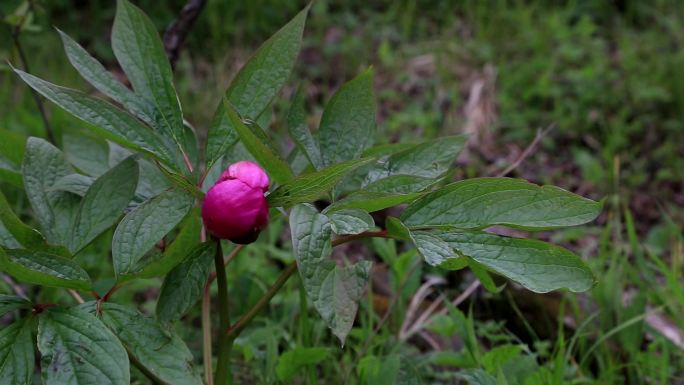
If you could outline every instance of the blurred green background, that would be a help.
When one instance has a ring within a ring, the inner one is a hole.
[[[441,338],[436,344],[396,338],[401,315],[365,347],[363,335],[341,351],[324,334],[324,325],[302,331],[285,311],[244,338],[245,376],[256,383],[270,383],[288,339],[331,348],[327,354],[338,357],[306,369],[295,383],[384,383],[396,377],[381,374],[383,369],[398,375],[406,357],[427,383],[460,383],[458,369],[477,367],[513,385],[582,383],[603,384],[684,384],[684,318],[683,246],[681,229],[684,217],[684,3],[678,0],[456,1],[439,0],[351,1],[315,1],[306,26],[304,46],[291,81],[274,107],[271,132],[284,135],[284,115],[295,88],[303,87],[311,122],[317,121],[327,100],[340,85],[368,66],[375,67],[375,88],[378,101],[378,143],[419,140],[460,133],[471,135],[470,146],[458,159],[458,177],[494,176],[520,159],[524,160],[509,174],[541,183],[551,183],[592,198],[605,200],[605,211],[594,226],[555,233],[553,238],[587,257],[600,281],[590,294],[537,296],[509,287],[500,293],[476,293],[460,313],[435,321],[429,332]],[[229,80],[259,45],[307,4],[302,1],[272,0],[231,1],[209,0],[192,30],[176,67],[176,85],[187,119],[203,133]],[[34,0],[35,15],[19,37],[32,73],[52,82],[85,90],[89,89],[68,63],[53,25],[68,33],[122,78],[108,43],[116,2],[109,0]],[[0,12],[5,24],[0,31],[0,135],[44,136],[43,123],[28,88],[11,73],[5,61],[21,68],[10,25],[22,11],[23,0],[2,0]],[[412,279],[414,292],[430,271],[409,271],[396,266],[402,251],[383,241],[366,245],[363,251],[386,263],[391,280]],[[134,0],[163,31],[175,18],[186,1]],[[48,114],[60,141],[64,134],[80,134],[83,124],[47,103]],[[359,329],[368,331],[376,321],[372,306],[381,314],[383,297],[372,290],[359,319]],[[439,290],[449,297],[460,292],[469,277],[447,277],[449,284]],[[278,234],[276,227],[254,254],[273,252]],[[18,189],[2,184],[17,208],[27,207]],[[270,282],[274,271],[260,271],[246,262],[242,268]],[[130,288],[131,300],[143,305],[151,299]],[[299,295],[295,284],[282,301],[295,303]],[[527,156],[521,155],[541,131],[543,136]],[[471,334],[482,352],[474,352],[467,342]],[[510,373],[525,370],[533,366],[525,376]],[[495,352],[482,362],[484,352]]]

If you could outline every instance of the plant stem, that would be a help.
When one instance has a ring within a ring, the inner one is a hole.
[[[291,262],[281,274],[276,281],[251,309],[237,321],[234,325],[229,328],[221,329],[225,331],[224,335],[228,337],[232,342],[239,334],[265,306],[269,303],[272,298],[282,287],[287,281],[297,270],[297,266],[296,262]]]
[[[202,301],[202,324],[203,346],[203,360],[205,381],[205,385],[213,385],[212,360],[213,355],[212,350],[211,318],[211,306],[210,289],[212,280],[205,283]]]
[[[53,144],[56,144],[54,132],[48,118],[41,96],[31,87],[30,91],[37,106],[43,123],[48,141]],[[30,73],[29,64],[19,38],[21,31],[21,27],[19,26],[13,30],[12,35],[13,42],[18,53],[24,72]]]
[[[237,337],[240,333],[264,307],[266,307],[275,294],[279,291],[288,280],[297,270],[297,266],[296,261],[289,264],[276,281],[248,312],[243,315],[235,324],[227,328],[220,330],[225,330],[225,335],[229,337],[231,342]],[[388,237],[386,230],[377,232],[366,232],[337,238],[331,242],[333,247],[353,240],[371,237]]]
[[[78,304],[82,304],[85,302],[81,296],[76,290],[72,289],[67,289],[69,294],[76,300]]]
[[[217,245],[214,261],[218,286],[219,327],[220,331],[226,330],[230,324],[229,315],[228,290],[221,245],[220,240],[216,239]],[[232,376],[230,368],[230,353],[232,346],[232,340],[224,333],[220,333],[218,349],[219,348],[216,371],[214,377],[217,385],[224,385],[232,383]]]
[[[203,358],[205,381],[205,385],[213,385],[212,360],[213,354],[212,350],[211,317],[211,302],[210,291],[211,285],[218,275],[216,271],[214,271],[209,276],[205,284],[202,302],[202,322],[203,344]],[[223,262],[223,268],[225,268],[239,253],[244,247],[244,245],[237,245]],[[217,271],[225,271],[222,269]]]

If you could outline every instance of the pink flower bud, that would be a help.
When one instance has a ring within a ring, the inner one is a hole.
[[[269,178],[262,168],[253,162],[241,161],[231,165],[222,173],[217,182],[207,192],[202,207],[202,215],[205,228],[210,234],[221,239],[228,239],[235,243],[242,244],[247,244],[255,241],[261,230],[268,224],[268,205],[264,194],[269,188]]]

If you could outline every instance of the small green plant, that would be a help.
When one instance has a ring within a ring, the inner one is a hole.
[[[589,290],[595,278],[580,258],[564,248],[536,240],[501,236],[485,230],[496,225],[532,231],[580,225],[595,219],[602,205],[558,188],[510,178],[476,178],[451,183],[450,167],[467,139],[458,135],[420,143],[374,146],[375,104],[372,88],[373,72],[369,68],[341,87],[327,104],[316,133],[309,131],[301,93],[294,96],[285,122],[295,148],[286,158],[263,128],[271,117],[270,105],[290,76],[300,49],[308,7],[263,44],[234,79],[217,108],[205,145],[199,146],[197,132],[185,121],[173,83],[171,69],[155,27],[142,11],[125,0],[119,0],[112,35],[112,49],[134,90],[121,83],[70,37],[60,32],[69,61],[86,80],[114,103],[48,82],[15,68],[16,75],[44,97],[85,122],[96,137],[110,141],[102,162],[81,162],[41,138],[28,139],[19,175],[40,230],[23,223],[0,194],[1,241],[0,269],[21,282],[67,290],[79,304],[73,305],[12,296],[0,296],[0,314],[18,312],[17,320],[0,333],[0,383],[31,384],[34,370],[34,337],[36,333],[44,384],[129,384],[131,364],[153,382],[167,384],[232,384],[230,357],[234,341],[294,274],[299,273],[306,297],[343,346],[352,327],[369,277],[371,262],[341,263],[331,258],[332,247],[363,238],[391,238],[411,244],[429,265],[451,270],[469,268],[490,289],[493,285],[490,273],[501,275],[537,293],[565,288],[575,292]],[[295,258],[251,309],[238,316],[228,309],[231,282],[226,279],[226,266],[258,236],[268,219],[288,221]],[[114,303],[111,296],[124,284],[153,277],[164,277],[153,318],[143,316],[138,309]],[[194,368],[192,354],[173,326],[202,300],[204,380]],[[77,257],[111,228],[112,277],[94,282]],[[298,367],[320,361],[327,351],[311,349],[284,354],[277,369],[279,378],[288,378]],[[405,204],[402,214],[377,224],[370,213]],[[219,325],[211,326],[209,289],[217,281]],[[220,199],[204,200],[210,185],[223,190]],[[242,152],[255,163],[228,164]],[[231,180],[250,190],[241,196],[236,187],[226,187]],[[368,374],[373,362],[368,358],[357,372]],[[211,343],[216,339],[218,350],[214,366]],[[204,229],[197,207],[203,205]],[[232,247],[226,258],[222,249]]]

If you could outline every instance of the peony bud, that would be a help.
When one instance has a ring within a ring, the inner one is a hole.
[[[242,244],[247,244],[256,240],[260,232],[268,224],[268,205],[264,194],[269,188],[269,178],[260,166],[250,161],[240,161],[232,165],[222,173],[219,179],[207,192],[202,207],[202,215],[205,228],[210,234],[221,239],[228,239],[235,243]]]

